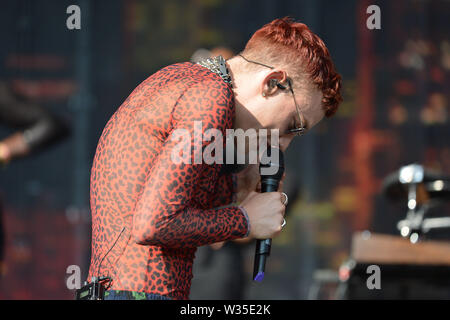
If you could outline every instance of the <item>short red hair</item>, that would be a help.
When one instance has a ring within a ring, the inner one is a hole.
[[[246,45],[242,53],[245,57],[256,59],[263,63],[283,64],[295,72],[292,76],[293,80],[302,78],[305,73],[313,83],[323,94],[323,106],[326,117],[330,117],[335,114],[342,99],[340,91],[341,87],[341,77],[336,71],[328,50],[322,40],[316,35],[303,23],[294,22],[290,17],[276,19],[256,31]]]

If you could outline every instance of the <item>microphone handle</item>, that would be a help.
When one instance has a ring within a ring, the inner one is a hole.
[[[261,282],[263,280],[265,271],[266,257],[270,256],[271,245],[272,239],[265,239],[263,240],[257,240],[255,254],[254,266],[253,279],[255,281]],[[278,190],[279,183],[279,179],[268,178],[264,178],[261,182],[261,192],[274,192]]]

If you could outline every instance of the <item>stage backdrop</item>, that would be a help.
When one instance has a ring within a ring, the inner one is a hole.
[[[366,230],[397,235],[396,222],[405,216],[405,207],[391,207],[380,194],[381,179],[402,165],[417,162],[450,175],[449,115],[450,45],[449,38],[450,2],[441,0],[415,1],[249,0],[180,1],[109,0],[77,1],[82,13],[81,30],[68,30],[66,10],[74,1],[62,0],[17,0],[2,2],[0,13],[0,80],[8,83],[16,94],[39,104],[66,119],[72,128],[70,137],[53,147],[24,159],[15,161],[0,170],[0,193],[6,237],[6,260],[0,280],[0,299],[73,299],[74,292],[66,287],[66,268],[72,264],[80,267],[83,279],[87,274],[90,250],[89,173],[97,142],[108,119],[138,84],[160,68],[176,62],[189,61],[197,49],[224,47],[235,53],[240,51],[254,31],[275,18],[288,15],[306,24],[325,41],[343,79],[344,102],[335,117],[325,120],[305,136],[294,141],[287,155],[288,224],[279,238],[274,240],[264,283],[256,285],[250,282],[254,248],[252,244],[215,251],[201,247],[195,266],[192,297],[202,299],[232,297],[251,299],[288,299],[333,298],[332,288],[318,297],[312,291],[316,270],[336,270],[348,257],[352,232]],[[366,7],[377,4],[381,11],[381,30],[368,30]],[[0,125],[0,139],[17,130]],[[236,266],[241,270],[239,278],[229,277],[228,271]]]

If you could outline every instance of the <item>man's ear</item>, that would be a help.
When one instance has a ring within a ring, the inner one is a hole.
[[[274,70],[269,73],[266,76],[263,81],[261,88],[261,92],[263,97],[267,97],[276,93],[280,89],[277,84],[281,84],[285,82],[287,78],[286,72],[281,70]]]

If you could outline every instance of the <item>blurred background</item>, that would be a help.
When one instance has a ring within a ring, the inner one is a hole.
[[[0,168],[0,197],[5,245],[0,281],[0,299],[73,299],[75,292],[66,287],[68,265],[80,265],[83,281],[87,276],[90,254],[89,176],[97,142],[107,121],[136,86],[157,70],[172,63],[192,60],[213,50],[238,53],[256,30],[275,18],[289,16],[306,24],[324,40],[343,79],[343,103],[334,118],[324,120],[306,136],[295,139],[287,153],[287,190],[289,197],[287,225],[279,237],[274,240],[264,283],[251,283],[254,247],[252,243],[242,245],[230,256],[209,248],[202,248],[195,263],[191,299],[226,298],[225,287],[239,280],[231,296],[246,299],[332,299],[343,278],[338,271],[352,257],[352,237],[356,231],[401,236],[396,222],[406,217],[407,201],[391,204],[382,192],[384,179],[404,165],[417,163],[444,176],[450,174],[449,82],[450,78],[450,0],[399,0],[395,1],[269,0],[167,0],[163,1],[125,0],[13,0],[0,2],[0,81],[4,87],[0,94],[13,100],[1,103],[37,105],[67,127],[66,134],[56,142],[26,156],[11,161]],[[366,26],[367,6],[377,4],[381,11],[381,30],[369,30]],[[66,8],[73,4],[81,7],[81,30],[68,30]],[[0,141],[33,124],[2,123],[0,118]],[[442,216],[448,215],[448,206],[444,203],[439,211]]]

